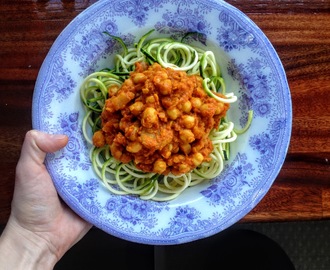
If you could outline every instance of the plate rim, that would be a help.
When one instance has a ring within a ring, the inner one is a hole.
[[[57,191],[64,201],[80,216],[97,227],[113,235],[124,239],[130,241],[148,244],[164,244],[164,245],[188,242],[210,236],[223,230],[239,220],[252,210],[261,200],[266,194],[269,189],[273,184],[283,165],[290,143],[292,127],[292,104],[290,91],[283,65],[275,49],[265,34],[248,16],[235,7],[223,1],[209,1],[201,0],[200,2],[214,3],[223,7],[240,18],[240,22],[243,22],[250,26],[266,48],[267,53],[271,54],[272,64],[278,73],[280,85],[288,90],[285,94],[289,97],[286,100],[285,118],[288,122],[286,126],[291,127],[285,130],[287,134],[279,144],[281,144],[279,151],[284,154],[277,156],[281,160],[276,162],[277,167],[272,171],[271,178],[275,180],[264,182],[249,204],[245,205],[237,211],[224,222],[218,225],[213,227],[209,230],[197,233],[197,237],[193,238],[189,233],[186,237],[184,234],[180,234],[180,237],[176,236],[167,241],[164,239],[150,239],[143,236],[139,237],[134,234],[131,235],[126,232],[124,234],[113,229],[97,219],[92,218],[84,209],[76,205],[75,201],[67,194],[69,194],[57,181],[53,181]],[[75,25],[93,10],[102,6],[107,0],[102,0],[93,4],[84,10],[73,19],[61,32],[52,45],[40,68],[33,93],[32,120],[32,124],[33,128],[38,129],[42,128],[40,125],[40,117],[39,113],[41,104],[40,100],[43,87],[43,82],[48,81],[39,77],[43,74],[47,74],[47,70],[49,65],[48,60],[53,54],[54,56],[63,41],[62,39],[67,33],[73,25]],[[49,164],[46,159],[45,165],[52,174],[52,168],[49,168]]]

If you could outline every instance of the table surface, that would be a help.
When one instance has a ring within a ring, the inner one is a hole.
[[[285,69],[291,91],[293,108],[293,122],[291,142],[286,159],[280,172],[270,190],[258,205],[241,220],[245,222],[291,221],[326,219],[330,218],[330,105],[330,0],[228,0],[228,2],[247,14],[265,33],[276,49]],[[40,66],[56,37],[74,17],[96,1],[67,1],[33,1],[24,0],[18,1],[2,0],[0,7],[0,172],[0,224],[5,224],[9,216],[14,183],[15,169],[25,133],[32,128],[31,111],[34,86]]]

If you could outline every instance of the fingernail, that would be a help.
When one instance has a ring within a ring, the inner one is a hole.
[[[50,138],[53,140],[62,140],[67,139],[67,136],[63,134],[50,134]]]

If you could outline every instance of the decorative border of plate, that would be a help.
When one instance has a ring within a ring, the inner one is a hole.
[[[177,244],[192,241],[215,234],[230,226],[248,213],[266,194],[276,177],[284,161],[290,140],[292,120],[291,98],[284,70],[276,52],[267,38],[251,20],[236,8],[223,1],[185,0],[110,1],[104,0],[95,3],[80,14],[66,27],[53,44],[40,70],[33,98],[33,127],[50,133],[63,133],[69,135],[69,144],[59,152],[46,155],[46,165],[58,192],[67,204],[79,215],[97,227],[115,236],[134,242],[159,245]],[[233,159],[226,165],[223,174],[209,182],[193,188],[174,201],[164,203],[144,201],[132,196],[115,196],[106,191],[93,172],[90,163],[86,143],[83,138],[81,130],[81,121],[84,113],[79,97],[79,86],[84,76],[110,63],[118,46],[101,32],[105,30],[124,38],[126,42],[131,43],[152,27],[161,35],[170,35],[176,38],[186,31],[197,31],[203,34],[196,37],[198,41],[212,47],[222,64],[222,71],[229,87],[236,90],[239,100],[236,108],[231,110],[233,119],[239,119],[238,124],[244,125],[246,118],[246,112],[250,107],[256,112],[250,130],[242,136],[232,150]]]

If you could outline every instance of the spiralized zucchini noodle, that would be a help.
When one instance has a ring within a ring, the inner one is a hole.
[[[91,74],[85,78],[81,86],[80,95],[86,111],[82,126],[83,135],[90,146],[90,157],[93,168],[105,187],[114,194],[123,195],[129,194],[136,195],[145,200],[165,201],[174,199],[189,187],[197,185],[205,180],[217,177],[223,170],[225,161],[229,159],[230,144],[237,139],[237,134],[245,132],[250,125],[253,116],[252,112],[249,113],[248,122],[242,130],[236,130],[233,123],[224,116],[217,129],[212,130],[209,137],[213,145],[210,162],[204,162],[188,173],[181,175],[160,175],[156,173],[145,172],[137,168],[132,161],[128,163],[121,163],[112,156],[109,145],[99,148],[93,146],[92,135],[101,128],[101,114],[108,96],[108,90],[110,86],[116,85],[120,87],[134,69],[137,62],[145,62],[151,65],[156,62],[163,67],[183,71],[190,75],[200,75],[203,79],[203,88],[208,95],[224,103],[234,103],[238,98],[232,93],[226,93],[226,86],[221,74],[220,68],[216,61],[214,53],[185,43],[181,41],[176,41],[170,38],[148,38],[154,30],[147,32],[133,47],[128,48],[121,38],[109,35],[122,45],[123,52],[116,55],[113,69],[105,69]],[[220,91],[224,97],[214,94]]]

